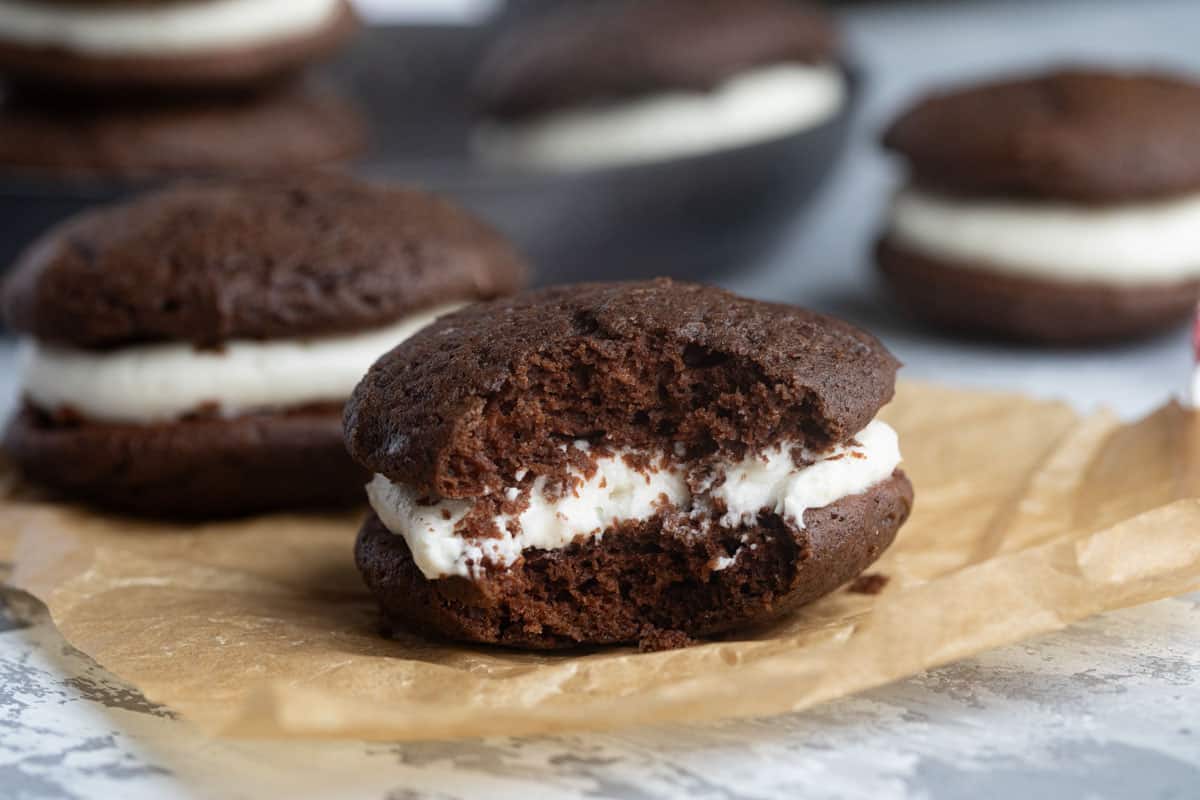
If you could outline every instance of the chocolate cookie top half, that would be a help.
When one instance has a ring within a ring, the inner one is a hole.
[[[520,469],[548,475],[563,465],[571,440],[587,439],[595,446],[631,447],[699,460],[715,453],[741,453],[787,441],[817,449],[848,439],[864,427],[891,397],[898,363],[876,338],[846,323],[793,307],[747,300],[715,288],[660,279],[648,282],[580,285],[539,290],[469,308],[444,317],[382,357],[360,383],[346,409],[345,426],[351,456],[372,471],[442,497],[474,497],[503,488]]]
[[[244,182],[185,184],[81,215],[51,230],[23,254],[6,285],[3,300],[5,316],[11,328],[42,340],[98,349],[142,342],[181,340],[209,347],[233,339],[291,338],[357,331],[394,322],[411,311],[445,302],[491,298],[515,290],[526,272],[522,260],[502,236],[457,207],[433,195],[407,188],[376,188],[343,176],[315,174]]]
[[[614,4],[597,4],[597,8],[571,8],[515,30],[500,39],[481,64],[474,92],[477,108],[484,116],[500,119],[517,119],[560,109],[671,90],[708,90],[742,70],[779,63],[828,61],[836,56],[838,40],[830,19],[815,7],[784,0],[629,0]]]
[[[1012,79],[948,91],[925,98],[893,123],[884,136],[884,145],[908,159],[915,181],[929,187],[968,194],[1009,195],[1097,204],[1175,195],[1200,190],[1200,84],[1183,78],[1147,72],[1116,73],[1092,69],[1066,69],[1039,76]]]

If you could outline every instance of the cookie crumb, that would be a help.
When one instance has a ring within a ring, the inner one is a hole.
[[[697,644],[699,640],[692,638],[682,631],[678,630],[670,630],[648,627],[641,632],[638,643],[639,652],[646,653],[677,649]]]
[[[879,595],[890,581],[888,576],[881,573],[870,573],[861,575],[850,584],[848,591],[852,593],[871,595]]]

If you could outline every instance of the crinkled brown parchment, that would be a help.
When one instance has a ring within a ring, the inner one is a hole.
[[[930,667],[1063,626],[1099,612],[1200,588],[1200,436],[1194,414],[1172,405],[1133,425],[1121,425],[1107,413],[1081,418],[1064,405],[1017,396],[905,384],[884,415],[897,427],[917,497],[915,514],[874,570],[890,578],[878,595],[842,591],[769,627],[683,650],[646,654],[614,649],[547,655],[443,644],[408,636],[389,641],[378,636],[376,614],[352,564],[351,547],[360,516],[275,516],[230,523],[177,527],[101,515],[40,500],[9,474],[0,506],[0,553],[15,562],[10,582],[44,600],[66,639],[155,700],[215,731],[231,735],[410,739],[512,734],[784,712],[895,680]]]

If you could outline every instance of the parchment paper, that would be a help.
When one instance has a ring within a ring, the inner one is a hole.
[[[145,693],[216,733],[242,736],[412,739],[531,733],[783,712],[872,687],[1104,611],[1200,588],[1200,435],[1194,415],[1174,405],[1127,427],[1104,413],[1082,419],[1062,404],[906,383],[884,415],[900,432],[906,467],[917,491],[915,514],[874,570],[890,579],[878,596],[841,591],[777,623],[721,641],[653,655],[612,648],[547,655],[435,643],[408,635],[390,641],[378,636],[376,612],[352,565],[351,546],[362,512],[338,516],[276,516],[197,527],[138,522],[47,502],[7,474],[0,485],[0,553],[15,562],[10,582],[44,600],[66,639]]]

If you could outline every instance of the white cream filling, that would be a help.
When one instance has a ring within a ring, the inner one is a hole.
[[[255,410],[292,407],[313,403],[344,401],[377,358],[434,320],[462,304],[451,304],[409,315],[395,324],[361,333],[317,338],[228,342],[221,350],[203,351],[184,343],[162,343],[126,347],[107,352],[84,351],[30,340],[22,341],[18,354],[18,381],[26,397],[37,407],[50,413],[67,408],[95,421],[146,424],[173,420],[210,406],[226,417]]]
[[[956,265],[1071,282],[1097,282],[1121,285],[1167,284],[1200,277],[1200,193],[1166,200],[1134,202],[1108,207],[1087,207],[1058,203],[946,197],[907,187],[897,194],[892,207],[890,231],[902,244],[929,255],[955,260]]]
[[[101,56],[167,55],[260,44],[305,35],[323,27],[337,11],[341,0],[182,0],[170,3],[99,6],[74,5],[30,0],[0,0],[0,40],[31,46],[59,48]]]
[[[603,107],[565,110],[520,123],[486,122],[479,125],[472,143],[481,158],[497,165],[531,169],[572,170],[636,163],[706,153],[783,136],[815,125],[832,116],[844,101],[845,81],[840,69],[833,64],[817,65],[790,63],[749,70],[729,79],[710,92],[679,92],[660,93]]]
[[[534,480],[528,508],[515,518],[502,514],[493,519],[500,536],[470,539],[455,529],[475,504],[471,499],[444,499],[422,505],[422,493],[377,474],[366,489],[373,508],[387,529],[404,538],[420,571],[430,579],[453,575],[474,578],[487,562],[503,568],[516,562],[526,548],[551,549],[564,548],[580,537],[600,537],[605,529],[625,522],[649,519],[666,504],[687,511],[702,511],[722,502],[726,510],[718,523],[729,530],[751,523],[764,508],[803,528],[805,510],[827,506],[840,499],[864,492],[891,476],[901,460],[896,432],[878,419],[859,432],[853,444],[813,455],[814,463],[801,469],[794,464],[792,444],[784,443],[761,454],[717,467],[713,474],[726,476],[693,496],[683,468],[662,466],[643,472],[631,468],[620,453],[596,459],[596,472],[589,478],[579,474],[575,491],[553,502],[544,495],[545,477]],[[714,564],[716,569],[728,568],[737,554]],[[509,499],[516,499],[521,491],[514,486],[505,491]],[[574,446],[587,450],[587,442],[576,442]]]

